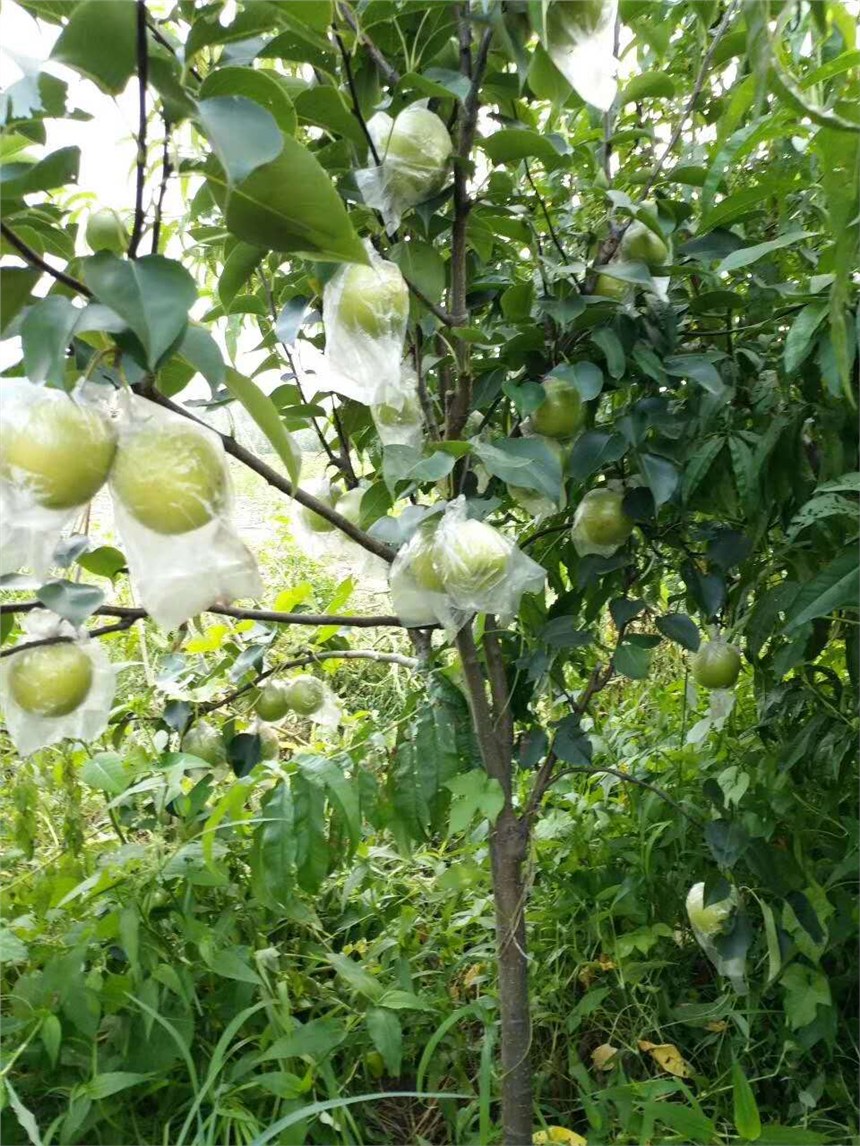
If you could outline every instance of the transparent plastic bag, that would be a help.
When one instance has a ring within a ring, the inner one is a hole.
[[[366,242],[370,265],[344,264],[324,287],[323,311],[326,336],[325,370],[316,384],[371,406],[387,400],[399,407],[405,397],[409,382],[401,379],[401,362],[409,310],[408,289],[398,266],[381,258]]]
[[[719,973],[729,979],[736,993],[742,995],[748,992],[745,954],[732,952],[727,953],[720,948],[726,946],[725,941],[739,925],[743,926],[744,921],[740,918],[738,893],[735,887],[731,887],[729,895],[723,900],[704,906],[704,882],[698,882],[691,887],[686,899],[686,908],[694,938]]]
[[[420,449],[424,439],[424,418],[417,387],[417,379],[413,369],[404,363],[401,373],[401,383],[396,392],[384,394],[383,399],[379,404],[371,406],[371,414],[379,436],[383,446],[400,445]]]
[[[328,730],[335,730],[340,723],[341,715],[341,707],[337,698],[329,685],[312,675],[305,673],[286,679],[288,702],[295,718],[312,722]]]
[[[115,692],[115,671],[104,649],[84,632],[76,629],[68,622],[45,610],[35,610],[23,619],[24,643],[56,637],[70,637],[75,639],[22,651],[0,659],[0,694],[9,733],[18,752],[23,756],[66,739],[90,742],[100,736],[107,726]]]
[[[31,568],[40,579],[46,575],[63,532],[105,483],[116,449],[116,429],[110,413],[110,395],[103,387],[81,381],[72,394],[20,380],[4,381],[0,409],[0,575]]]
[[[605,112],[609,110],[617,93],[617,76],[618,62],[614,53],[614,33],[618,9],[618,0],[556,0],[546,10],[545,19],[546,35],[544,43],[551,60],[581,98],[587,103]]]
[[[356,171],[355,176],[357,185],[367,206],[380,212],[390,235],[398,229],[403,212],[440,192],[448,180],[453,144],[443,121],[426,107],[426,101],[418,101],[405,108],[394,121],[386,112],[378,112],[368,122],[368,129],[381,163]]]
[[[455,634],[474,612],[496,613],[503,622],[515,615],[523,592],[541,592],[546,575],[542,567],[520,551],[512,540],[486,523],[468,518],[465,498],[461,496],[448,505],[441,521],[435,529],[432,522],[422,525],[397,555],[391,569],[390,588],[395,611],[407,628],[436,623]]]
[[[225,455],[220,437],[209,429],[133,395],[124,395],[118,449],[110,480],[116,520],[136,595],[161,628],[172,629],[214,604],[227,604],[238,598],[260,596],[262,585],[253,555],[237,535],[230,519],[230,487]]]
[[[580,556],[597,555],[605,557],[612,556],[627,540],[633,529],[633,521],[622,511],[623,490],[608,486],[590,490],[578,504],[571,529],[571,535],[576,551]]]

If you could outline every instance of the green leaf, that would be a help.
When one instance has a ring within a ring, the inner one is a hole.
[[[597,364],[587,361],[580,361],[570,364],[563,364],[555,367],[549,372],[548,377],[559,377],[572,383],[576,388],[582,400],[587,401],[594,399],[601,393],[604,383],[603,372]]]
[[[362,154],[367,146],[366,140],[359,121],[350,111],[343,97],[335,87],[318,85],[298,94],[295,101],[295,110],[299,120],[321,127],[336,137],[341,136],[347,138],[360,149]]]
[[[21,1101],[8,1076],[4,1076],[2,1084],[5,1089],[5,1094],[14,1113],[20,1125],[27,1135],[32,1146],[42,1146],[42,1139],[37,1122],[33,1114]]]
[[[136,67],[136,0],[83,0],[73,11],[53,50],[51,58],[78,71],[98,84],[102,90],[111,95],[120,95]]]
[[[28,948],[9,928],[0,923],[0,960],[4,963],[15,963],[25,961],[28,957]]]
[[[106,792],[112,796],[118,795],[127,788],[133,773],[121,756],[114,752],[100,752],[88,759],[80,770],[80,780],[89,787]]]
[[[35,384],[44,382],[61,388],[65,380],[67,358],[66,353],[74,330],[81,313],[68,298],[57,295],[39,301],[28,310],[21,324],[21,333],[25,369],[28,379]]]
[[[562,475],[560,459],[543,439],[537,438],[506,438],[496,439],[491,443],[476,439],[473,445],[473,451],[483,464],[489,473],[500,478],[508,484],[538,491],[548,497],[553,503],[558,504],[562,491]]]
[[[151,1074],[118,1071],[97,1074],[89,1081],[76,1088],[76,1095],[84,1095],[94,1101],[98,1101],[147,1081],[151,1078]]]
[[[311,893],[317,891],[329,869],[329,857],[328,840],[325,821],[325,797],[323,791],[316,785],[309,782],[300,772],[292,777],[292,789],[294,813],[293,817],[296,849],[296,868],[298,884],[305,890]]]
[[[716,268],[716,274],[722,274],[739,269],[748,265],[775,251],[789,246],[796,245],[815,234],[815,232],[796,230],[784,234],[775,239],[735,251],[725,257]]]
[[[652,454],[644,453],[639,456],[639,462],[642,473],[653,495],[657,510],[672,497],[679,484],[680,475],[674,463],[665,458]]]
[[[136,336],[143,348],[149,369],[154,370],[185,332],[188,312],[196,300],[197,292],[191,275],[180,263],[157,255],[150,255],[131,261],[124,261],[106,251],[86,259],[83,265],[84,280],[97,298],[121,316]]]
[[[226,376],[226,370],[221,351],[215,340],[206,328],[193,323],[189,323],[176,353],[205,378],[214,392],[224,384]]]
[[[533,130],[509,128],[500,130],[488,137],[480,140],[480,145],[494,164],[503,164],[520,161],[527,158],[538,158],[548,167],[553,168],[563,161],[562,157],[547,137]]]
[[[95,586],[63,580],[54,580],[46,583],[36,591],[36,597],[45,607],[78,627],[101,606],[105,598],[104,592]]]
[[[561,616],[553,618],[544,625],[539,634],[540,640],[553,647],[560,648],[573,648],[582,647],[593,642],[595,636],[589,629],[576,628],[576,618],[572,616]]]
[[[734,1121],[738,1134],[743,1138],[749,1141],[755,1141],[761,1135],[761,1122],[758,1107],[751,1087],[739,1063],[734,1061],[732,1067],[732,1078]]]
[[[683,613],[672,613],[656,618],[655,623],[658,630],[669,639],[689,650],[694,652],[699,648],[701,641],[700,633],[696,625],[688,615]]]
[[[39,270],[31,268],[7,267],[0,267],[0,296],[3,302],[0,320],[0,334],[5,336],[13,321],[28,301],[32,291],[41,274]]]
[[[399,267],[405,278],[419,288],[422,293],[432,301],[438,302],[444,292],[446,281],[446,266],[439,252],[431,244],[413,240],[408,243],[397,243],[389,251],[387,257]],[[418,300],[413,300],[415,306],[420,308],[424,305]]]
[[[568,466],[569,473],[578,482],[584,481],[594,473],[605,468],[623,457],[627,449],[627,445],[621,434],[588,430],[581,434],[574,443]]]
[[[440,449],[434,450],[427,456],[410,446],[393,445],[385,448],[384,454],[383,471],[386,482],[391,490],[399,481],[435,482],[446,476],[454,467],[456,460],[454,456]]]
[[[281,152],[277,159],[258,168],[237,186],[231,186],[222,172],[214,167],[208,171],[207,178],[214,197],[221,205],[229,230],[245,242],[271,250],[302,255],[323,261],[368,263],[368,256],[351,223],[345,208],[328,175],[307,149],[285,135]]]
[[[382,988],[378,980],[364,969],[361,965],[352,958],[344,954],[337,953],[326,955],[327,961],[350,988],[362,995],[375,1000],[382,994]]]
[[[229,313],[231,304],[239,291],[247,282],[266,253],[265,249],[238,241],[231,251],[225,262],[218,284],[218,295],[225,312]]]
[[[595,330],[591,333],[591,340],[598,345],[605,355],[607,368],[612,378],[619,379],[623,376],[626,364],[626,357],[622,343],[615,332],[607,327],[602,327]]]
[[[266,1050],[257,1057],[257,1063],[278,1059],[287,1059],[295,1057],[308,1058],[319,1064],[346,1038],[346,1031],[338,1020],[329,1018],[311,1019],[304,1024],[296,1022],[295,1028],[290,1034],[280,1037]]]
[[[198,101],[197,111],[200,124],[231,183],[239,183],[258,168],[277,158],[282,149],[285,138],[271,113],[259,104],[242,96],[224,95]]]
[[[817,301],[806,306],[798,313],[785,339],[784,352],[784,365],[787,374],[793,374],[805,360],[813,347],[813,339],[828,309],[828,303],[824,301]]]
[[[37,163],[0,163],[0,191],[7,202],[25,195],[66,186],[77,182],[80,160],[80,151],[78,147],[70,146],[55,151]]]
[[[294,485],[298,485],[301,466],[301,453],[286,428],[271,398],[264,394],[253,381],[228,366],[225,378],[226,385],[231,394],[238,399],[274,448],[284,464],[291,481]]]
[[[59,1018],[54,1014],[49,1014],[43,1020],[39,1032],[39,1036],[53,1067],[56,1065],[62,1040],[62,1028]]]
[[[209,943],[201,943],[201,954],[205,963],[209,969],[219,976],[240,982],[256,985],[260,985],[261,981],[259,976],[239,953],[236,949],[226,948],[211,950]]]
[[[823,493],[816,496],[804,505],[792,520],[786,532],[786,540],[792,543],[801,531],[818,522],[834,516],[846,516],[856,520],[857,508],[857,501],[835,494]]]
[[[788,635],[805,623],[844,607],[857,606],[858,598],[858,555],[856,547],[842,553],[813,578],[801,587],[786,616],[785,631]]]
[[[390,1076],[399,1078],[402,1061],[402,1030],[400,1022],[396,1014],[389,1010],[377,1007],[369,1010],[366,1017],[367,1028],[374,1046],[382,1056]]]
[[[262,821],[257,830],[257,847],[255,857],[259,862],[259,873],[263,886],[273,902],[282,906],[287,905],[293,883],[296,848],[293,830],[293,805],[290,787],[287,780],[281,780],[271,791],[261,805],[260,816]]]
[[[199,90],[199,99],[204,100],[226,96],[239,96],[257,103],[271,114],[280,130],[287,135],[294,135],[297,122],[296,111],[292,100],[282,81],[283,77],[272,71],[241,67],[226,66],[217,68],[206,76]]]
[[[345,768],[352,764],[350,759],[346,754],[342,753],[333,759],[319,755],[300,755],[293,758],[303,776],[313,783],[324,788],[333,804],[338,808],[348,832],[350,843],[350,855],[361,841],[361,826],[358,788],[346,775]]]
[[[828,980],[819,969],[797,963],[793,963],[783,970],[780,983],[785,993],[784,1008],[787,1022],[791,1030],[798,1030],[813,1023],[817,1016],[818,1006],[829,1008],[833,1004]]]
[[[692,354],[671,356],[664,359],[663,366],[668,374],[695,381],[710,393],[719,396],[723,395],[727,390],[718,371],[712,361],[704,355]]]
[[[111,546],[100,546],[93,550],[84,553],[76,558],[78,564],[88,572],[113,580],[127,565],[125,555],[119,550]]]
[[[450,811],[449,830],[453,835],[465,830],[477,814],[487,819],[493,824],[504,806],[504,793],[498,780],[489,776],[481,769],[474,769],[446,781],[445,785],[453,794]]]
[[[669,76],[662,72],[643,72],[634,76],[628,83],[621,94],[619,101],[621,106],[630,102],[638,102],[644,99],[653,98],[672,98],[675,94],[675,85]]]
[[[630,679],[636,680],[645,679],[649,673],[652,651],[626,641],[617,647],[613,655],[612,662],[615,670]]]

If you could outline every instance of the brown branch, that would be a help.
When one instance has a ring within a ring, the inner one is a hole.
[[[412,349],[418,395],[426,425],[431,438],[437,442],[440,438],[440,431],[436,419],[432,399],[427,386],[425,376],[422,369],[422,335],[420,326],[416,324]]]
[[[54,636],[20,644],[7,649],[0,650],[0,658],[13,655],[35,648],[63,643],[71,643],[79,638],[72,636]],[[87,631],[87,636],[91,638],[98,638],[109,634],[128,630],[140,617],[134,616],[125,618],[113,625],[105,626]]]
[[[136,257],[139,243],[142,236],[144,221],[144,197],[147,151],[147,119],[146,96],[148,77],[147,11],[145,0],[137,0],[137,35],[138,113],[135,210],[133,227],[128,249],[128,257],[132,259]]]
[[[496,626],[497,622],[495,616],[488,614],[485,619],[485,625],[482,643],[486,660],[493,704],[493,713],[497,735],[501,743],[501,747],[509,760],[513,758],[513,721],[506,669]]]
[[[510,809],[512,798],[511,755],[506,756],[496,729],[475,644],[472,623],[468,622],[458,633],[456,643],[460,655],[473,723],[485,769],[488,775],[498,781],[505,795],[506,808]]]
[[[380,157],[361,110],[349,56],[345,46],[337,28],[333,24],[333,33],[341,54],[352,102],[352,109],[367,142],[371,154],[376,165],[380,164]]]
[[[93,297],[91,291],[81,282],[68,274],[53,267],[47,262],[23,240],[12,231],[5,222],[0,222],[0,232],[10,245],[16,249],[19,253],[30,265],[50,275],[59,282],[87,298]]]
[[[389,87],[395,87],[400,81],[400,74],[388,61],[369,36],[362,32],[354,15],[346,3],[338,3],[337,12],[347,23],[355,35],[358,41],[365,48]]]
[[[552,222],[548,209],[544,200],[537,188],[531,175],[527,160],[524,160],[524,167],[527,180],[537,198],[540,205],[550,233],[551,238],[563,261],[567,264],[568,260],[567,255],[562,245]]]
[[[447,327],[451,327],[456,325],[452,316],[440,306],[432,301],[423,291],[404,274],[403,277],[409,290],[441,323]]]
[[[485,29],[474,64],[471,57],[471,25],[461,12],[459,21],[461,72],[471,77],[470,88],[461,106],[454,167],[454,218],[452,232],[450,310],[454,326],[467,325],[469,317],[467,302],[467,237],[468,219],[472,204],[468,192],[468,178],[471,151],[474,141],[479,105],[479,92],[487,62],[492,36],[491,28]],[[457,387],[447,411],[446,436],[451,441],[459,437],[471,408],[472,382],[469,359],[469,345],[465,340],[457,339],[455,350],[457,361]]]
[[[417,669],[421,667],[421,663],[418,659],[395,653],[387,653],[374,650],[340,650],[329,653],[309,653],[279,663],[272,667],[261,672],[250,682],[232,691],[216,701],[208,702],[198,706],[198,713],[208,713],[230,703],[254,688],[263,680],[282,671],[326,661],[343,659],[348,660],[369,660],[382,663],[389,663],[408,668]]]
[[[330,626],[360,628],[405,627],[397,616],[391,615],[356,615],[295,613],[213,604],[200,612],[226,616],[239,620],[252,620],[275,624],[317,627]],[[132,623],[150,615],[144,608],[126,606],[102,605],[93,614],[120,618]],[[45,607],[39,600],[20,602],[0,603],[0,615],[27,612]]]
[[[162,157],[162,175],[155,210],[152,233],[151,254],[157,254],[159,247],[163,207],[168,181],[173,169],[171,164],[169,151],[171,128],[170,120],[165,116],[163,117],[164,135]]]
[[[388,562],[393,560],[395,553],[392,548],[359,528],[326,503],[298,487],[260,459],[251,451],[241,445],[232,437],[215,430],[204,421],[148,386],[133,386],[133,390],[155,403],[205,427],[219,436],[227,453],[234,457],[260,476],[270,485],[328,521],[352,540],[370,552]]]

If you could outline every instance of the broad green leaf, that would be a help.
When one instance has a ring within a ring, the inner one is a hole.
[[[335,87],[317,85],[299,94],[295,101],[295,111],[300,121],[313,124],[324,129],[334,135],[345,137],[358,147],[363,155],[367,145],[364,133],[358,120],[350,111],[344,99]]]
[[[0,923],[0,960],[4,963],[16,963],[25,961],[28,957],[28,948],[9,928]]]
[[[590,401],[597,397],[602,391],[604,384],[604,378],[602,370],[597,364],[587,361],[580,361],[556,366],[549,372],[548,377],[559,377],[571,382],[576,388],[583,401]]]
[[[80,149],[75,146],[68,146],[55,151],[37,163],[25,163],[17,162],[0,164],[0,192],[7,203],[13,199],[33,193],[47,191],[68,185],[77,181],[80,161]]]
[[[628,641],[625,641],[614,650],[612,661],[615,670],[630,679],[636,680],[645,679],[649,672],[652,654],[651,650],[634,645]]]
[[[288,780],[281,780],[271,791],[262,804],[260,811],[261,822],[257,830],[257,854],[263,886],[274,903],[286,906],[293,883],[296,848],[293,830],[293,804]]]
[[[89,758],[80,770],[80,780],[89,787],[104,791],[112,796],[119,795],[128,785],[132,775],[131,770],[122,756],[114,752],[100,752]]]
[[[591,340],[598,345],[605,355],[607,368],[612,378],[619,379],[623,376],[626,365],[626,357],[623,345],[615,332],[607,327],[602,327],[592,331]]]
[[[254,101],[270,113],[281,131],[287,135],[294,135],[297,121],[293,102],[280,76],[273,71],[242,67],[224,66],[211,71],[200,86],[199,95],[200,100],[209,100],[215,97],[237,96]]]
[[[692,354],[685,354],[666,357],[663,362],[664,369],[672,375],[695,381],[704,387],[709,393],[719,396],[725,393],[726,388],[714,363],[706,355]]]
[[[238,949],[226,948],[212,949],[209,944],[201,944],[201,954],[208,968],[216,974],[225,978],[255,985],[259,985],[261,981],[258,975],[249,964],[246,958],[243,958]]]
[[[295,140],[285,136],[281,152],[275,160],[260,167],[240,183],[232,187],[217,165],[208,169],[207,178],[213,194],[224,212],[227,225],[231,232],[249,244],[281,252],[294,254],[325,261],[368,263],[367,253],[353,228],[346,210],[329,177],[311,153]]]
[[[504,794],[498,780],[489,776],[481,769],[474,769],[446,781],[446,785],[453,794],[450,811],[449,831],[456,834],[465,831],[476,815],[489,820],[492,825],[504,807]]]
[[[8,1076],[4,1076],[2,1083],[6,1097],[20,1125],[25,1132],[32,1146],[42,1146],[42,1139],[36,1119],[31,1111],[21,1101]]]
[[[378,980],[363,968],[361,964],[349,956],[339,953],[327,955],[327,961],[350,988],[362,995],[374,1000],[378,999],[382,992],[382,988]]]
[[[401,1069],[403,1036],[399,1018],[393,1011],[378,1007],[369,1009],[366,1018],[367,1028],[374,1046],[382,1056],[389,1074],[393,1077],[399,1077]]]
[[[804,307],[795,318],[785,340],[783,357],[785,369],[789,375],[794,373],[808,356],[812,349],[815,335],[828,309],[828,304],[824,301],[817,301]]]
[[[792,520],[786,532],[786,539],[791,543],[801,531],[818,522],[836,516],[842,516],[849,517],[856,522],[857,512],[857,501],[831,493],[822,493],[817,495],[803,506]]]
[[[490,443],[476,439],[473,445],[473,451],[483,464],[489,473],[500,478],[508,484],[538,491],[550,499],[553,503],[558,504],[562,491],[562,474],[560,461],[556,453],[540,437],[530,438],[499,438]]]
[[[698,649],[701,641],[699,630],[690,617],[683,613],[670,613],[656,618],[655,623],[657,628],[663,635],[687,649],[694,652]]]
[[[5,336],[12,322],[29,300],[33,288],[40,277],[41,271],[32,268],[0,267],[0,297],[2,297],[2,313],[0,334]]]
[[[303,1024],[296,1022],[294,1031],[278,1039],[257,1057],[257,1062],[270,1061],[274,1059],[287,1059],[296,1057],[309,1058],[318,1063],[322,1062],[334,1049],[344,1041],[347,1032],[338,1020],[331,1018],[311,1019]]]
[[[299,772],[292,778],[293,812],[296,851],[295,858],[298,884],[305,890],[312,893],[318,890],[329,868],[330,860],[325,817],[325,793],[316,785],[310,782]]]
[[[240,242],[233,247],[224,265],[218,284],[218,294],[225,312],[229,313],[231,305],[236,295],[245,285],[265,255],[265,249]]]
[[[51,59],[73,68],[94,81],[104,91],[111,95],[120,95],[136,67],[136,0],[83,0],[76,7],[53,49]]]
[[[81,584],[65,580],[56,580],[45,583],[36,592],[36,596],[44,606],[78,627],[103,604],[105,596],[101,589],[91,585]]]
[[[56,1065],[62,1040],[62,1026],[58,1017],[54,1014],[49,1014],[43,1020],[39,1032],[39,1036],[53,1067]]]
[[[258,168],[276,159],[282,149],[285,138],[271,113],[259,104],[242,96],[224,95],[201,100],[197,104],[197,112],[200,123],[231,183],[238,184]]]
[[[251,380],[228,366],[225,377],[226,385],[231,394],[238,399],[269,441],[283,462],[292,483],[298,485],[301,467],[301,453],[286,428],[272,400]]]
[[[675,93],[675,85],[669,76],[662,72],[643,72],[636,75],[629,81],[620,95],[619,102],[622,105],[632,102],[638,102],[644,99],[657,98],[671,98]]]
[[[526,158],[538,158],[548,167],[553,168],[563,161],[562,157],[547,137],[531,130],[509,128],[498,131],[480,141],[480,145],[494,164],[517,163]]]
[[[588,430],[581,434],[574,443],[568,466],[569,473],[577,481],[584,481],[593,474],[619,460],[626,453],[627,445],[621,434]]]
[[[338,808],[346,827],[350,842],[350,854],[359,844],[361,837],[361,827],[358,789],[355,783],[345,774],[345,768],[351,766],[352,762],[346,754],[341,753],[333,759],[319,755],[300,755],[295,757],[295,761],[304,777],[325,789],[331,802]]]
[[[205,378],[215,393],[225,382],[226,370],[221,352],[215,340],[205,327],[190,322],[176,353]]]
[[[717,273],[721,274],[736,270],[749,265],[767,255],[788,246],[797,245],[812,236],[814,232],[796,230],[784,234],[775,239],[738,250],[730,254],[723,259],[716,269]]]
[[[21,334],[25,369],[29,380],[34,383],[45,382],[52,386],[63,387],[65,380],[67,358],[66,351],[81,312],[64,296],[53,296],[38,302],[29,308],[21,324]]]
[[[639,462],[642,473],[653,495],[655,504],[657,509],[670,500],[678,486],[680,477],[679,472],[674,463],[667,459],[654,454],[642,453],[639,457]]]
[[[97,298],[121,316],[136,336],[143,349],[147,367],[154,370],[186,331],[188,311],[197,299],[196,287],[190,273],[177,262],[158,255],[148,255],[132,261],[124,261],[107,252],[102,252],[87,259],[83,265],[84,280]]]
[[[140,1084],[149,1080],[152,1075],[131,1072],[115,1071],[98,1074],[77,1089],[77,1093],[82,1094],[94,1101],[99,1101],[112,1095]]]
[[[844,552],[809,581],[802,585],[789,610],[786,619],[785,630],[788,635],[805,623],[844,607],[858,607],[858,568],[860,561],[855,547]]]

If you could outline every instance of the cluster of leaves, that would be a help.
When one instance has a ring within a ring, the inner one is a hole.
[[[52,58],[114,95],[143,73],[152,161],[141,130],[141,182],[154,192],[128,219],[136,259],[76,249],[72,195],[81,156],[73,146],[43,155],[47,120],[73,120],[63,81],[33,69],[3,96],[3,334],[20,338],[23,359],[10,372],[50,386],[70,386],[87,365],[97,380],[180,396],[198,373],[210,384],[204,414],[236,400],[247,408],[295,480],[298,470],[291,432],[315,429],[332,470],[368,478],[360,524],[394,546],[405,539],[396,504],[464,493],[546,568],[550,594],[525,598],[515,626],[499,634],[518,749],[517,806],[527,803],[548,750],[570,770],[612,766],[665,790],[693,820],[617,778],[559,780],[535,840],[536,1046],[545,1052],[540,1101],[603,1140],[664,1133],[705,1142],[730,1128],[759,1137],[747,1075],[759,1078],[758,1105],[785,1108],[774,1087],[787,1059],[801,1076],[825,1053],[829,1065],[792,1092],[790,1118],[810,1138],[809,1113],[824,1104],[838,1126],[852,1125],[834,1000],[850,1000],[848,880],[856,864],[851,770],[857,678],[856,266],[860,176],[856,29],[842,4],[621,3],[622,54],[638,64],[606,118],[582,103],[538,44],[536,4],[474,4],[466,29],[489,37],[473,151],[454,162],[472,181],[467,212],[448,188],[407,215],[395,237],[361,201],[354,172],[372,162],[364,126],[375,109],[426,99],[445,123],[460,123],[473,86],[459,48],[458,6],[375,0],[354,10],[322,0],[176,6],[159,22],[131,0],[23,4],[62,27]],[[268,1140],[281,1116],[317,1141],[361,1136],[347,1107],[319,1122],[325,1104],[382,1075],[476,1094],[473,1102],[440,1106],[449,1138],[488,1140],[494,1014],[479,965],[491,962],[490,904],[481,865],[502,792],[479,767],[456,661],[445,651],[398,703],[389,732],[358,719],[333,751],[297,744],[271,767],[243,737],[246,696],[226,718],[233,773],[213,772],[173,749],[197,702],[253,681],[271,658],[272,630],[240,622],[163,657],[161,682],[186,699],[131,695],[105,745],[55,756],[68,862],[27,871],[5,914],[12,1011],[3,1131],[51,1140],[201,1141]],[[365,236],[414,284],[408,346],[441,438],[383,451],[365,406],[302,391],[291,360],[302,341],[322,347],[321,288],[338,262],[362,259]],[[748,963],[757,1011],[722,993],[694,948],[674,943],[692,859],[714,898],[726,877],[747,891],[727,949]],[[742,645],[747,681],[739,706],[688,722],[680,650],[695,650],[709,625]],[[621,482],[636,533],[613,557],[578,556],[568,533],[576,503],[600,480]],[[548,377],[570,380],[586,405],[586,430],[557,456],[522,430]],[[608,264],[630,295],[615,301],[592,294],[594,271],[634,215],[663,233],[673,257],[662,278],[638,262]],[[707,1033],[694,1048],[677,1035],[700,1085],[649,1077],[628,1055],[670,1023]],[[20,858],[30,850],[42,808],[39,761],[21,767],[12,793]],[[85,839],[80,783],[104,792],[122,845]],[[68,560],[122,584],[123,554],[83,552]],[[183,217],[161,218],[161,181],[182,186]],[[241,333],[256,334],[264,358],[248,373],[237,355]],[[510,490],[540,493],[552,510],[538,523]],[[606,1079],[590,1055],[606,1042],[625,1044]],[[590,680],[603,686],[593,718],[571,703]],[[354,638],[329,626],[318,631],[315,649],[349,648]],[[67,608],[87,590],[68,582],[44,603]],[[462,273],[468,319],[446,312]],[[135,716],[156,717],[156,735],[136,740]],[[286,373],[270,396],[254,380],[275,368]],[[447,994],[452,965],[465,972],[455,1008]],[[42,298],[44,259],[65,265]],[[469,830],[456,860],[436,848]],[[306,605],[288,592],[270,603],[284,612]],[[389,839],[420,856],[404,866]]]

